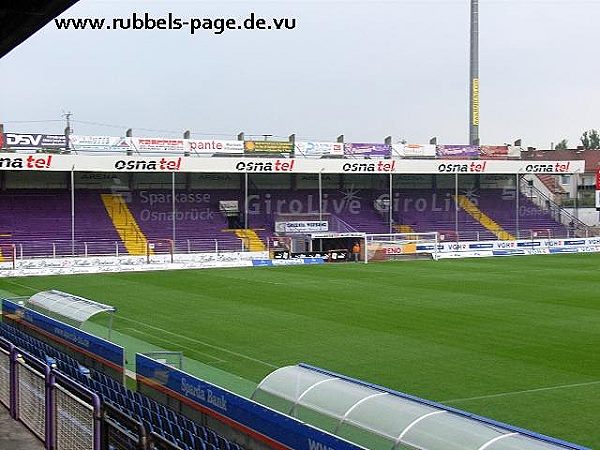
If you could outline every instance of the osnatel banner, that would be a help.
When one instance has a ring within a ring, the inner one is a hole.
[[[292,449],[303,450],[325,449],[358,450],[360,447],[285,415],[179,370],[140,354],[136,354],[136,366],[137,380],[147,389],[154,389],[185,404],[190,407],[224,422],[254,439],[262,442],[271,448],[282,450]]]
[[[442,174],[564,174],[584,172],[584,160],[573,161],[473,160],[377,159],[373,160],[355,159],[276,158],[230,157],[214,157],[206,158],[175,156],[169,157],[163,156],[83,155],[67,155],[2,153],[0,157],[0,170],[28,171],[97,172],[119,173],[124,172],[136,172],[159,173],[164,172],[201,173],[262,173],[345,174]]]
[[[252,153],[275,154],[273,153],[282,154],[291,154],[294,149],[294,144],[288,141],[244,141],[244,145],[245,153]]]
[[[5,133],[5,146],[9,148],[20,149],[64,149],[66,146],[66,137],[62,135],[39,134],[35,133]]]
[[[74,327],[56,320],[6,299],[2,301],[3,316],[11,320],[33,327],[35,331],[51,335],[55,340],[66,341],[69,345],[81,350],[86,354],[96,355],[94,357],[104,364],[107,360],[113,369],[122,372],[124,361],[124,348],[105,340],[94,336]]]

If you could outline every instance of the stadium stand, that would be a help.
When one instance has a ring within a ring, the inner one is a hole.
[[[5,323],[0,322],[0,336],[43,361],[51,360],[56,363],[57,369],[76,382],[80,383],[98,395],[103,403],[140,422],[149,434],[154,433],[161,436],[175,448],[182,450],[243,450],[238,444],[229,440],[207,427],[197,423],[152,399],[144,395],[126,388],[123,384],[100,372],[82,367],[75,359],[59,351],[53,347]],[[133,444],[131,447],[118,447],[136,449]],[[159,444],[154,448],[160,448]]]
[[[76,255],[145,254],[146,242],[171,238],[173,205],[169,200],[148,205],[147,192],[169,199],[170,192],[161,188],[149,191],[133,190],[125,195],[96,190],[80,189],[75,191],[75,249],[71,242],[71,200],[68,190],[6,190],[0,196],[0,209],[4,212],[0,217],[0,245],[16,244],[18,257],[71,255],[74,249]],[[557,221],[556,211],[542,208],[525,195],[520,194],[518,224],[515,216],[516,194],[498,189],[480,189],[474,198],[461,194],[457,212],[452,190],[412,189],[395,192],[393,221],[396,227],[407,227],[417,232],[439,231],[448,240],[480,240],[497,239],[499,235],[510,239],[514,237],[565,237],[573,234],[567,226]],[[221,252],[263,248],[275,233],[275,222],[279,213],[315,213],[318,209],[318,192],[312,189],[292,190],[279,189],[252,192],[248,212],[248,233],[231,229],[227,219],[219,210],[219,201],[235,199],[243,206],[242,193],[231,190],[211,190],[209,203],[176,201],[176,231],[175,252]],[[323,189],[324,217],[333,232],[356,231],[370,233],[390,233],[387,211],[375,203],[388,192],[374,189],[363,189],[354,198],[341,190]],[[195,189],[186,189],[178,192],[190,198],[207,192]],[[112,203],[106,203],[106,198],[117,198],[116,209],[126,209],[118,215],[111,211]],[[243,209],[241,205],[240,217],[236,229],[244,226]],[[349,206],[352,201],[358,201],[358,209]]]

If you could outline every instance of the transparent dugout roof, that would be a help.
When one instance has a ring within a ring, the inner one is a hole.
[[[56,290],[50,290],[37,293],[30,297],[27,303],[57,314],[75,321],[81,324],[93,316],[99,313],[106,312],[112,313],[116,311],[114,307],[93,301],[82,297]]]
[[[373,435],[380,444],[376,448],[438,450],[549,450],[570,449],[585,450],[585,448],[520,430],[423,400],[375,386],[305,365],[282,367],[266,376],[257,387],[252,398],[259,402],[345,438],[368,434]],[[360,445],[365,445],[365,439],[358,439]]]

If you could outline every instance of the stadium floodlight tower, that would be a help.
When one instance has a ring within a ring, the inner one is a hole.
[[[480,110],[479,99],[479,0],[471,0],[470,40],[470,92],[469,137],[469,143],[472,145],[479,145],[479,123],[480,119],[479,114]]]

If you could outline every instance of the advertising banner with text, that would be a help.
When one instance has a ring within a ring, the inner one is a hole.
[[[372,157],[376,157],[385,158],[391,156],[391,148],[388,144],[372,143],[345,143],[344,146],[344,156],[351,158]]]
[[[170,366],[154,360],[138,353],[136,357],[136,369],[138,383],[173,398],[190,407],[224,422],[241,432],[277,450],[291,449],[306,450],[326,449],[357,450],[361,447],[320,430],[300,421],[259,404]],[[273,261],[265,260],[264,265],[273,265]],[[260,261],[255,261],[259,265],[263,265]]]
[[[599,166],[596,170],[596,209],[600,211],[600,168]]]
[[[124,357],[124,349],[120,346],[92,335],[74,327],[12,302],[6,299],[2,300],[2,307],[3,315],[13,321],[26,324],[28,326],[32,326],[34,330],[43,334],[50,335],[53,339],[66,342],[69,346],[74,347],[85,353],[94,355],[98,359],[104,362],[108,362],[116,370],[123,371]]]
[[[437,145],[436,150],[437,157],[442,158],[455,158],[459,159],[470,158],[474,158],[479,157],[480,153],[480,147],[472,145]]]
[[[275,231],[279,233],[302,233],[325,232],[329,231],[329,225],[328,221],[286,221],[284,222],[275,222]]]
[[[508,159],[508,146],[480,146],[480,155],[481,159]]]
[[[80,151],[84,152],[88,151],[93,152],[93,151],[106,152],[122,152],[125,150],[119,145],[124,138],[112,136],[93,136],[71,135],[70,138],[70,142],[71,148],[75,151]],[[125,151],[128,147],[130,146],[126,146]]]
[[[339,157],[344,156],[344,143],[322,142],[295,142],[294,157],[299,158],[303,157],[310,158],[315,158],[331,156],[337,156]]]
[[[436,156],[436,146],[431,144],[393,144],[392,147],[393,156],[413,158],[425,157],[426,158],[432,158]]]
[[[34,133],[29,134],[23,133],[5,133],[5,147],[17,149],[64,149],[66,146],[66,139],[65,135],[38,134]]]
[[[346,173],[359,174],[521,174],[533,173],[562,174],[584,172],[584,161],[534,161],[512,160],[434,160],[388,159],[369,160],[349,159],[284,158],[220,157],[202,158],[175,156],[149,156],[79,155],[19,154],[7,153],[0,155],[0,170],[47,171],[56,171],[115,172],[145,172],[150,173],[173,172],[208,173],[271,173],[342,174]]]
[[[228,140],[185,140],[185,149],[191,154],[205,155],[222,154],[244,154],[244,141]]]
[[[130,138],[132,144],[139,154],[148,153],[160,154],[165,153],[178,154],[183,155],[185,151],[184,140],[182,139],[156,138]]]
[[[256,153],[269,154],[292,154],[294,147],[293,143],[286,141],[244,141],[244,145],[245,153],[252,154]]]

